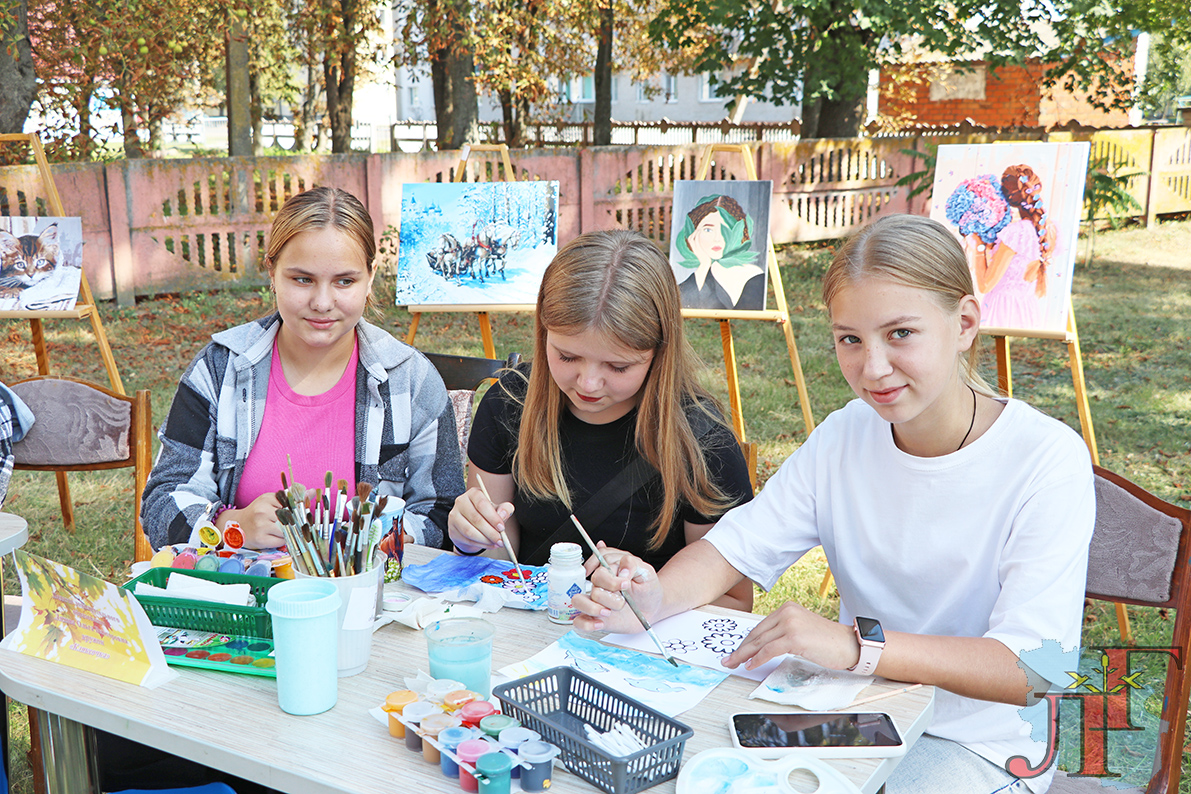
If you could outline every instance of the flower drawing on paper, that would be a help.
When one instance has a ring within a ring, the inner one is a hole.
[[[481,577],[480,581],[488,584],[501,585],[505,584],[505,580],[500,576],[489,574]]]
[[[732,632],[736,630],[738,625],[735,620],[728,618],[714,618],[706,621],[701,625],[703,629],[710,632]]]
[[[703,640],[704,647],[713,652],[719,654],[728,654],[735,650],[743,639],[743,635],[726,632],[718,632],[707,635]]]
[[[667,651],[673,654],[688,654],[697,651],[699,646],[696,642],[677,638],[672,638],[664,642],[664,646]]]

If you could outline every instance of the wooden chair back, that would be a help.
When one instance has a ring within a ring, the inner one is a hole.
[[[506,359],[492,359],[432,353],[423,353],[435,367],[443,380],[451,400],[455,416],[457,433],[465,468],[467,460],[467,446],[470,430],[475,393],[485,382],[497,378],[501,370],[515,368],[521,361],[521,354],[513,353]]]
[[[73,508],[68,490],[65,486],[65,472],[130,467],[134,469],[134,560],[139,561],[151,559],[152,550],[142,527],[140,509],[143,492],[152,464],[152,420],[149,391],[141,390],[132,396],[122,395],[91,382],[69,377],[39,376],[11,384],[11,388],[28,406],[35,416],[35,423],[23,439],[13,445],[14,469],[55,472],[58,476],[61,509],[65,526],[72,531],[74,526]]]

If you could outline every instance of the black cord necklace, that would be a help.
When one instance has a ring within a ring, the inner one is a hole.
[[[956,451],[962,449],[973,429],[977,411],[977,397],[974,389],[969,384],[969,388],[973,396],[973,409],[971,421],[969,427]]]

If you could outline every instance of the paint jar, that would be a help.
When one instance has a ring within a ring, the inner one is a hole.
[[[462,762],[474,766],[481,756],[491,753],[492,747],[488,742],[481,739],[470,739],[462,742],[457,746],[456,754]],[[478,792],[478,783],[473,774],[465,768],[460,765],[459,770],[459,779],[461,788],[468,792]]]
[[[479,757],[475,764],[477,773],[483,777],[478,778],[478,793],[483,794],[510,794],[511,784],[511,770],[513,766],[513,760],[503,752],[490,752]]]
[[[207,572],[214,572],[218,570],[221,562],[217,555],[213,554],[204,554],[197,559],[195,566],[195,570]]]
[[[479,699],[478,693],[464,689],[459,689],[445,695],[443,699],[443,705],[445,710],[449,713],[453,713],[458,711],[465,705]]]
[[[520,746],[527,742],[540,740],[541,736],[538,732],[519,726],[506,728],[499,733],[498,740],[502,747],[514,753],[518,753]],[[519,764],[514,764],[511,771],[511,778],[519,778],[521,768]]]
[[[479,728],[485,734],[494,738],[498,737],[502,731],[510,728],[519,726],[520,724],[517,720],[510,716],[499,714],[494,714],[484,718],[480,721]]]
[[[219,572],[223,573],[240,574],[244,574],[244,568],[243,561],[238,557],[232,556],[222,561],[219,568]]]
[[[445,728],[439,734],[438,740],[445,750],[455,753],[461,743],[472,738],[474,734],[473,729],[462,726]],[[458,778],[460,770],[456,762],[444,752],[440,754],[440,768],[444,776],[451,778]]]
[[[219,546],[222,541],[222,533],[214,524],[209,521],[205,521],[197,525],[195,529],[200,540],[205,545],[213,548]]]
[[[498,712],[496,708],[491,702],[484,700],[476,700],[465,704],[459,709],[459,715],[464,725],[466,726],[478,728],[482,719]]]
[[[321,713],[333,707],[337,700],[336,662],[338,638],[335,615],[339,606],[339,595],[333,583],[326,580],[288,580],[274,585],[269,591],[266,609],[271,616],[275,649],[278,701],[281,709],[289,714],[306,715]]]
[[[405,707],[418,700],[418,694],[410,690],[400,690],[389,694],[384,705],[382,706],[382,710],[388,713],[388,723],[390,735],[396,738],[405,738],[405,725],[397,718],[402,715]]]
[[[295,575],[291,557],[286,556],[278,559],[273,562],[273,576],[282,579],[294,579]]]
[[[176,555],[172,547],[166,546],[157,551],[150,560],[150,567],[171,567]]]
[[[384,553],[377,550],[371,569],[351,576],[325,577],[313,577],[301,571],[295,571],[296,579],[325,578],[334,583],[340,594],[341,604],[338,614],[340,629],[338,664],[338,676],[343,677],[355,675],[366,670],[371,651],[373,624],[381,614],[384,562]]]
[[[412,751],[421,752],[423,743],[421,737],[414,726],[420,726],[421,721],[433,714],[441,714],[441,707],[424,701],[417,701],[406,706],[402,713],[407,725],[404,739],[406,748]]]
[[[528,792],[540,792],[550,788],[552,780],[553,760],[560,752],[559,748],[554,745],[541,741],[527,741],[519,747],[518,753],[520,761],[530,764],[528,768],[522,767],[520,780],[522,790]]]
[[[476,618],[449,618],[432,623],[423,629],[428,645],[430,675],[437,679],[452,679],[462,682],[462,686],[488,698],[491,691],[491,668],[494,627],[486,621]]]
[[[243,547],[245,540],[242,529],[238,523],[234,521],[229,521],[225,526],[223,532],[223,540],[225,547],[233,549],[239,549]]]
[[[571,624],[579,612],[571,606],[572,597],[583,592],[586,579],[581,548],[575,543],[555,543],[551,548],[548,569],[547,614],[550,621],[561,624]]]
[[[245,571],[245,575],[261,577],[270,577],[272,569],[271,563],[258,560],[250,565]]]
[[[435,679],[427,684],[424,694],[424,698],[429,701],[438,704],[445,705],[444,701],[446,696],[452,692],[463,690],[464,686],[461,682],[447,679]]]
[[[457,717],[437,712],[426,717],[421,721],[419,729],[423,737],[422,753],[425,760],[433,764],[438,764],[440,760],[440,751],[432,742],[424,740],[428,737],[433,740],[437,740],[442,730],[460,726],[460,722]]]
[[[190,548],[186,548],[173,559],[171,567],[175,569],[193,570],[196,566],[197,562],[197,555],[194,550]]]

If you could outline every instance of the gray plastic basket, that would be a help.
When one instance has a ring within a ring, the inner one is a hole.
[[[493,693],[501,702],[503,711],[560,748],[560,759],[571,772],[610,794],[632,794],[677,776],[685,742],[694,735],[691,728],[615,691],[583,674],[568,667],[558,667],[493,688]],[[618,723],[625,723],[646,741],[648,748],[626,756],[610,756],[587,740],[584,725],[589,724],[601,732],[611,730]]]

